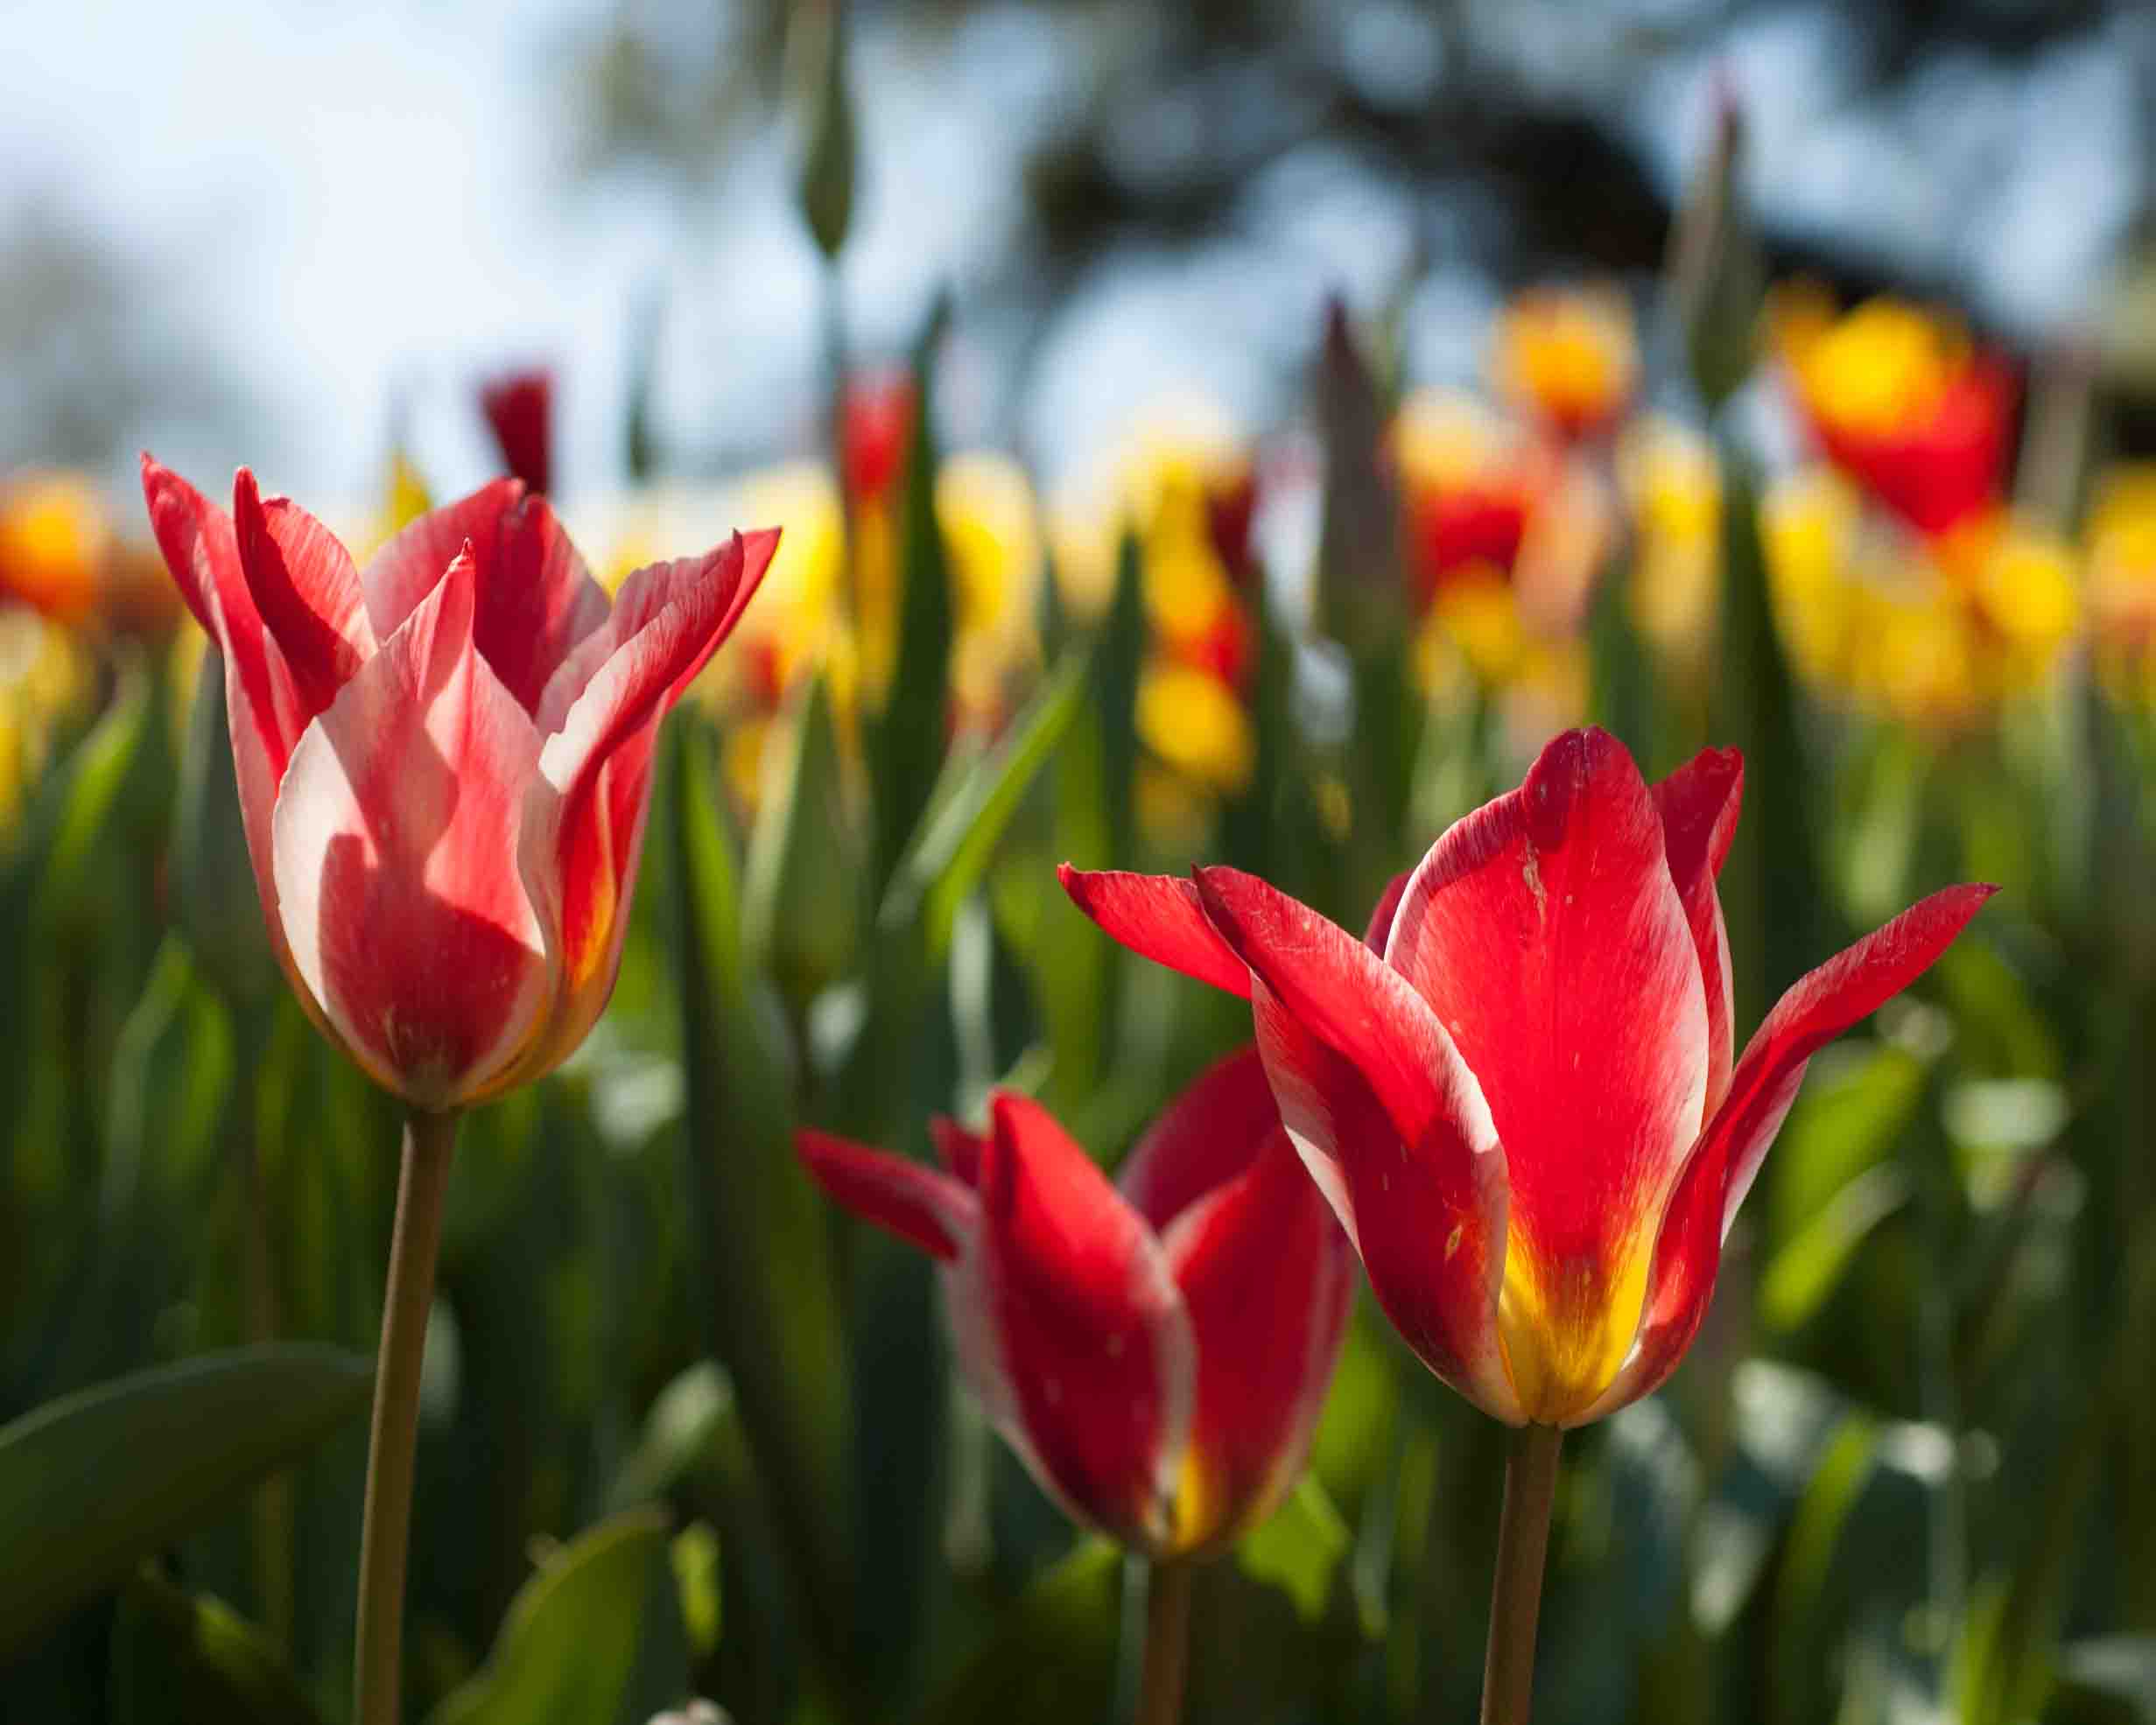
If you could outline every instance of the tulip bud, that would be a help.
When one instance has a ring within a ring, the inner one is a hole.
[[[815,53],[806,62],[814,67],[816,81],[807,144],[797,184],[798,200],[810,231],[826,260],[835,261],[846,240],[852,214],[856,152],[855,126],[846,74],[846,36],[843,0],[825,0],[822,6],[804,6],[797,14],[798,25]]]
[[[507,472],[534,492],[547,494],[552,490],[552,375],[543,368],[504,375],[481,387],[481,403]]]
[[[1752,370],[1765,287],[1763,264],[1747,214],[1741,182],[1744,162],[1744,116],[1734,88],[1725,79],[1717,85],[1713,137],[1707,158],[1689,187],[1674,226],[1665,270],[1666,292],[1697,389],[1710,406],[1717,406],[1737,389]]]
[[[1337,298],[1330,305],[1317,375],[1317,404],[1324,445],[1324,510],[1318,565],[1320,619],[1327,632],[1358,655],[1404,639],[1407,630],[1394,481],[1382,455],[1386,413],[1376,377],[1356,340],[1345,304]]]

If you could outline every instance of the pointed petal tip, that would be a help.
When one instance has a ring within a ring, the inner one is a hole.
[[[1076,869],[1066,863],[1058,868],[1058,879],[1076,907],[1121,945],[1172,970],[1247,999],[1251,991],[1248,969],[1209,921],[1197,880],[1169,874],[1147,874],[1127,871]]]
[[[973,1225],[971,1194],[953,1177],[913,1161],[804,1126],[795,1131],[795,1153],[832,1201],[944,1262],[956,1259]]]

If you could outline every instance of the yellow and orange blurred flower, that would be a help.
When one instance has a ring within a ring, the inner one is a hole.
[[[1563,440],[1597,436],[1612,430],[1629,411],[1638,389],[1641,360],[1630,305],[1619,290],[1606,286],[1534,288],[1514,296],[1499,315],[1492,361],[1493,382],[1502,400]]]
[[[0,482],[0,606],[25,605],[63,626],[96,635],[163,638],[178,625],[181,611],[148,543],[121,532],[97,486],[85,475],[66,471],[30,471]]]
[[[2072,549],[2057,535],[2001,506],[1964,518],[1949,531],[1926,538],[1879,511],[1870,510],[1850,480],[1823,466],[1799,473],[1773,487],[1762,503],[1762,536],[1777,621],[1800,676],[1829,696],[1872,715],[1952,730],[1978,722],[2003,703],[2040,689],[2060,663],[2078,628],[2080,604]]]
[[[1773,340],[1797,407],[1822,454],[1873,499],[1922,535],[1943,535],[2001,504],[2017,394],[2013,374],[2004,356],[1977,343],[1952,317],[1884,296],[1838,314],[1829,294],[1814,284],[1797,284],[1775,294],[1769,312]]]
[[[2114,700],[2142,711],[2156,710],[2156,461],[2115,465],[2098,478],[2084,532],[2086,586],[2093,663],[2098,679]]]
[[[792,696],[813,672],[828,678],[844,737],[851,738],[859,714],[881,707],[895,663],[898,609],[897,499],[889,477],[875,494],[854,499],[854,612],[850,616],[846,593],[847,526],[839,486],[825,466],[805,460],[763,469],[718,486],[656,486],[591,512],[611,519],[584,529],[608,549],[600,579],[609,583],[645,558],[650,547],[749,508],[785,523],[785,532],[753,609],[744,615],[729,652],[715,661],[693,692],[728,720],[727,779],[745,807],[758,803],[767,763],[784,757],[774,747]],[[950,455],[938,469],[934,495],[952,585],[952,723],[958,727],[992,729],[1008,715],[1040,661],[1036,618],[1043,583],[1041,530],[1030,483],[1014,460],[982,451]]]
[[[1157,406],[1141,419],[1130,438],[1058,509],[1054,529],[1058,586],[1066,604],[1079,616],[1099,616],[1112,599],[1119,543],[1126,529],[1136,536],[1141,555],[1141,588],[1151,640],[1138,696],[1138,732],[1164,775],[1149,775],[1139,790],[1155,826],[1179,824],[1191,801],[1233,795],[1245,786],[1254,766],[1255,741],[1247,702],[1260,650],[1255,590],[1260,577],[1251,537],[1257,498],[1257,473],[1250,439],[1223,412],[1207,403],[1191,402]]]
[[[1631,534],[1633,556],[1629,601],[1633,624],[1649,645],[1672,663],[1697,669],[1710,649],[1719,606],[1723,550],[1723,496],[1720,471],[1711,443],[1695,430],[1662,414],[1641,414],[1623,428],[1616,446],[1616,469]]]
[[[95,683],[90,656],[75,633],[28,607],[0,606],[0,852],[23,806],[53,758],[54,748],[69,726],[87,714]]]
[[[1411,603],[1418,619],[1415,663],[1425,689],[1436,694],[1464,672],[1486,689],[1527,691],[1547,704],[1556,725],[1584,709],[1587,659],[1580,629],[1595,576],[1613,543],[1616,515],[1608,490],[1591,466],[1464,393],[1432,387],[1410,394],[1395,416],[1387,440],[1402,501]]]

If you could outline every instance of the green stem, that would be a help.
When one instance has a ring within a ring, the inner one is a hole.
[[[1188,1655],[1189,1623],[1195,1565],[1187,1560],[1158,1560],[1148,1565],[1147,1581],[1146,1632],[1135,1725],[1176,1725],[1180,1719]]]
[[[355,1725],[397,1725],[401,1702],[401,1638],[419,1396],[427,1321],[433,1293],[446,1191],[457,1127],[456,1115],[412,1111],[407,1121],[382,1323],[363,1513],[355,1650]]]
[[[1535,1641],[1545,1560],[1563,1434],[1561,1427],[1530,1424],[1510,1434],[1491,1609],[1481,1714],[1482,1725],[1527,1725],[1530,1714]]]

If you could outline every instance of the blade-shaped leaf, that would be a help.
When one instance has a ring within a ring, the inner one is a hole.
[[[855,824],[846,805],[844,772],[829,690],[821,676],[813,678],[795,705],[790,749],[779,795],[767,804],[757,821],[749,852],[742,914],[744,940],[755,967],[766,972],[800,1008],[852,964],[861,917],[861,888]]]
[[[1865,1238],[1910,1196],[1911,1183],[1906,1171],[1890,1164],[1868,1168],[1847,1183],[1772,1258],[1759,1287],[1759,1315],[1769,1327],[1785,1333],[1799,1328],[1817,1311],[1835,1288]]]
[[[881,930],[910,932],[923,955],[936,962],[946,952],[958,907],[979,883],[991,854],[1022,799],[1079,711],[1086,683],[1084,660],[1072,658],[1057,667],[994,749],[973,763],[959,783],[937,806],[907,852],[878,915]]]
[[[1314,1476],[1307,1474],[1277,1511],[1237,1546],[1237,1559],[1251,1578],[1280,1587],[1290,1598],[1300,1618],[1308,1624],[1322,1621],[1331,1597],[1336,1571],[1353,1544],[1352,1532]]]
[[[1846,1414],[1822,1454],[1793,1518],[1773,1610],[1775,1626],[1773,1642],[1781,1680],[1768,1686],[1776,1704],[1774,1717],[1793,1721],[1817,1718],[1828,1698],[1818,1692],[1818,1672],[1823,1661],[1813,1656],[1824,1631],[1822,1600],[1841,1535],[1872,1475],[1879,1442],[1879,1423],[1863,1413]]]
[[[141,1372],[49,1403],[0,1430],[0,1548],[10,1554],[0,1577],[0,1653],[21,1645],[71,1607],[124,1579],[143,1558],[189,1531],[264,1475],[298,1458],[366,1406],[372,1378],[367,1362],[342,1350],[313,1345],[276,1345],[227,1351]]]
[[[214,985],[233,1003],[259,1001],[277,981],[240,814],[221,654],[214,642],[204,652],[182,750],[172,854],[174,914],[197,962]]]
[[[846,1351],[826,1213],[793,1150],[792,1064],[772,1005],[760,997],[743,949],[738,863],[720,810],[712,733],[697,714],[684,712],[669,728],[666,742],[667,818],[678,912],[680,997],[687,1091],[684,1139],[693,1287],[714,1355],[729,1373],[743,1427],[807,1598],[819,1644],[829,1653],[844,1653],[851,1616],[847,1451],[852,1418],[846,1372]]]
[[[1095,1725],[1106,1713],[1113,1684],[1118,1633],[1120,1553],[1106,1540],[1088,1539],[1035,1581],[998,1623],[987,1644],[919,1715],[920,1725],[970,1725],[984,1720],[1022,1720],[1031,1725]]]
[[[193,1725],[212,1719],[222,1725],[320,1725],[320,1714],[268,1636],[218,1598],[189,1594],[146,1567],[130,1582],[121,1598],[107,1700],[111,1725]]]
[[[621,1516],[593,1528],[549,1556],[513,1601],[487,1663],[474,1678],[447,1696],[431,1716],[431,1725],[640,1725],[656,1712],[678,1704],[688,1694],[685,1649],[665,1520],[660,1514],[647,1512]]]
[[[1759,488],[1753,459],[1732,436],[1721,442],[1724,499],[1724,580],[1719,674],[1713,713],[1717,741],[1742,749],[1748,784],[1773,789],[1752,801],[1739,826],[1720,880],[1734,973],[1736,1023],[1757,1024],[1771,1002],[1817,959],[1847,943],[1828,922],[1831,914],[1813,846],[1822,826],[1813,807],[1814,775],[1808,768],[1799,733],[1797,698],[1773,615],[1759,519]]]
[[[870,957],[867,1009],[847,1049],[837,1092],[839,1126],[858,1137],[892,1141],[917,1124],[909,1115],[915,1060],[930,1003],[941,988],[958,908],[980,883],[992,854],[1027,792],[1083,706],[1086,670],[1082,656],[1073,656],[1057,669],[995,747],[968,764],[955,783],[940,793],[892,880],[879,911]]]
[[[938,301],[914,357],[915,407],[901,501],[899,632],[889,695],[870,735],[870,754],[878,844],[874,861],[877,880],[888,880],[931,796],[945,750],[949,664],[954,630],[954,612],[946,552],[935,508],[935,487],[938,454],[932,415],[933,364],[948,313],[945,302]]]

